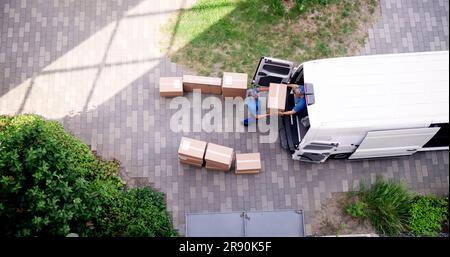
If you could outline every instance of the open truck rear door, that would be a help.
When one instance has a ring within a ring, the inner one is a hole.
[[[292,83],[302,85],[304,84],[303,70],[302,66],[295,68],[293,62],[269,57],[262,57],[260,60],[252,81],[254,85],[268,87],[272,83],[281,83],[285,84]],[[296,151],[301,140],[306,133],[307,129],[301,124],[299,115],[293,115],[291,116],[286,116],[280,117],[280,127],[279,131],[281,146],[292,153]],[[285,109],[290,110],[294,107],[295,103],[293,95],[290,88],[287,88],[286,103]]]
[[[289,83],[292,74],[294,70],[294,64],[291,62],[279,59],[267,57],[262,57],[259,63],[255,73],[252,80],[253,84],[261,86],[268,86],[272,83],[282,83],[286,84]]]
[[[306,145],[303,146],[292,155],[293,160],[300,160],[305,162],[318,163],[322,163],[326,161],[336,150],[339,144],[340,143],[334,142],[318,141],[314,141]]]

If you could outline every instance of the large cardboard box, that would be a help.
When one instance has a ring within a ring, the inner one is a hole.
[[[286,100],[287,89],[287,85],[283,84],[280,84],[270,83],[269,90],[268,99],[268,103],[267,107],[270,113],[274,112],[275,114],[279,111],[283,111],[285,110]]]
[[[224,171],[228,171],[230,168],[231,167],[219,165],[215,165],[207,163],[206,162],[205,168],[208,170],[213,170]]]
[[[203,160],[207,144],[206,142],[185,137],[182,137],[181,139],[179,148],[178,153],[179,155],[197,159],[199,159]]]
[[[208,169],[219,170],[226,171],[230,170],[231,166],[231,162],[230,164],[226,164],[213,161],[206,161],[206,163],[205,167]]]
[[[223,76],[222,85],[222,95],[225,97],[240,97],[245,98],[246,94],[248,78],[248,75],[245,73],[236,73],[224,72]]]
[[[182,162],[195,164],[202,165],[203,165],[204,161],[203,159],[192,158],[187,156],[184,156],[179,154],[178,156],[180,161]]]
[[[167,97],[171,97],[182,96],[183,94],[182,77],[161,77],[159,81],[159,84],[160,96]]]
[[[178,151],[178,156],[181,163],[189,164],[195,166],[200,167],[203,165],[204,161],[204,157],[207,145],[207,143],[203,141],[193,139],[185,137],[182,137]]]
[[[234,150],[231,148],[211,143],[208,143],[208,144],[205,155],[206,167],[208,169],[228,171],[231,167],[231,166],[233,159]]]
[[[236,154],[236,168],[235,173],[238,174],[255,174],[260,172],[261,170],[261,164],[260,153],[248,153],[244,154]]]
[[[188,165],[194,166],[198,168],[202,168],[203,164],[204,163],[200,163],[188,161],[180,159],[180,163]]]
[[[184,91],[188,92],[192,92],[195,89],[200,89],[202,93],[218,94],[218,95],[222,94],[222,79],[217,77],[206,77],[202,76],[184,75],[183,78],[183,87]]]

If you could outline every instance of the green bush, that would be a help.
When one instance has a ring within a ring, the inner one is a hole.
[[[150,188],[135,188],[137,189],[132,189],[118,197],[115,202],[111,203],[109,208],[107,209],[106,222],[100,223],[105,225],[104,229],[102,229],[107,235],[134,236],[152,236],[150,237],[172,236],[176,235],[172,228],[171,222],[165,208],[163,194],[149,189]]]
[[[448,222],[448,202],[446,199],[438,198],[434,196],[417,196],[414,200],[410,210],[410,216],[409,225],[410,231],[416,235],[435,236],[441,231],[443,222]]]
[[[78,232],[85,233],[86,228],[82,222],[92,219],[91,212],[85,212],[90,206],[89,183],[83,173],[88,173],[85,167],[91,161],[76,156],[86,157],[85,150],[81,145],[74,145],[74,149],[69,149],[65,146],[72,143],[64,134],[64,130],[52,122],[47,122],[35,116],[20,116],[16,117],[2,117],[0,121],[0,165],[1,179],[0,202],[1,219],[0,226],[1,234],[6,235],[26,236],[37,235],[64,235],[70,232],[72,228],[77,228]]]
[[[346,212],[350,215],[355,218],[363,218],[367,216],[366,212],[367,206],[364,202],[360,201],[356,201],[347,207]]]
[[[397,235],[408,228],[409,212],[411,205],[411,196],[404,187],[403,185],[392,182],[386,182],[379,178],[372,186],[367,190],[362,182],[359,193],[361,201],[367,205],[367,216],[376,230],[382,234],[393,235]]]
[[[164,204],[162,195],[149,189],[138,189],[127,192],[123,190],[123,184],[118,174],[119,163],[115,161],[104,161],[94,155],[87,146],[65,131],[61,125],[54,121],[47,121],[35,115],[21,115],[16,117],[0,116],[0,234],[8,236],[24,236],[67,235],[70,231],[84,236],[119,235],[150,236],[165,236],[174,234]],[[108,217],[117,216],[120,222]]]

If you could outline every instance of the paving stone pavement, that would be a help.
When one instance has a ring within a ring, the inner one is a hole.
[[[176,110],[170,108],[170,99],[159,98],[158,82],[159,76],[182,76],[183,69],[170,61],[157,46],[162,36],[158,27],[181,6],[188,8],[194,1],[180,0],[164,1],[140,0],[91,1],[3,0],[0,7],[0,114],[35,113],[61,121],[66,128],[106,158],[115,158],[121,161],[124,169],[123,175],[130,186],[151,185],[166,193],[168,208],[173,218],[175,227],[183,234],[185,229],[185,214],[199,212],[220,212],[248,210],[301,209],[305,211],[306,233],[312,234],[310,220],[332,192],[348,191],[363,178],[372,182],[377,175],[406,183],[409,189],[422,193],[449,193],[449,151],[418,153],[411,157],[356,161],[329,160],[322,166],[292,161],[288,153],[282,150],[278,142],[273,144],[260,144],[258,133],[175,133],[170,130],[170,117]],[[381,0],[381,18],[369,31],[369,40],[359,54],[375,54],[448,49],[448,1],[429,0],[399,1]],[[181,136],[187,136],[232,147],[239,153],[260,151],[263,157],[263,170],[260,174],[238,176],[233,173],[208,172],[179,164],[176,154]],[[192,100],[192,94],[187,94],[188,99]]]
[[[410,52],[431,51],[448,50],[449,44],[449,0],[382,0],[380,5],[381,17],[373,27],[368,30],[369,39],[362,50],[360,54],[381,54]]]

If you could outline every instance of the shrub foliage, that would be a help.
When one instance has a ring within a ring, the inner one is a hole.
[[[115,161],[104,161],[94,155],[86,145],[65,131],[61,125],[54,121],[47,121],[35,115],[22,115],[12,117],[0,115],[0,234],[8,236],[27,236],[66,235],[71,232],[86,236],[169,236],[174,235],[170,219],[165,209],[163,195],[148,188],[126,191],[118,174],[119,163]]]
[[[441,231],[443,223],[448,222],[448,200],[440,198],[431,195],[429,196],[419,196],[415,198],[410,210],[410,215],[411,217],[409,223],[410,231],[417,235],[435,236]]]
[[[407,230],[409,215],[409,211],[411,204],[411,196],[403,185],[392,182],[386,182],[379,178],[377,180],[368,190],[362,182],[359,192],[359,197],[364,204],[365,208],[361,212],[365,214],[375,228],[380,233],[390,235],[397,235],[401,232]]]
[[[365,203],[361,201],[356,201],[348,206],[346,210],[347,214],[348,214],[355,218],[362,218],[367,216],[366,211],[367,207]]]
[[[362,180],[359,191],[350,193],[358,198],[345,209],[348,214],[355,218],[368,218],[379,233],[390,235],[398,235],[399,233],[408,231],[419,236],[436,236],[446,227],[448,227],[448,198],[441,198],[431,195],[427,196],[413,195],[406,190],[403,185],[392,182],[385,182],[380,178],[368,189]]]

